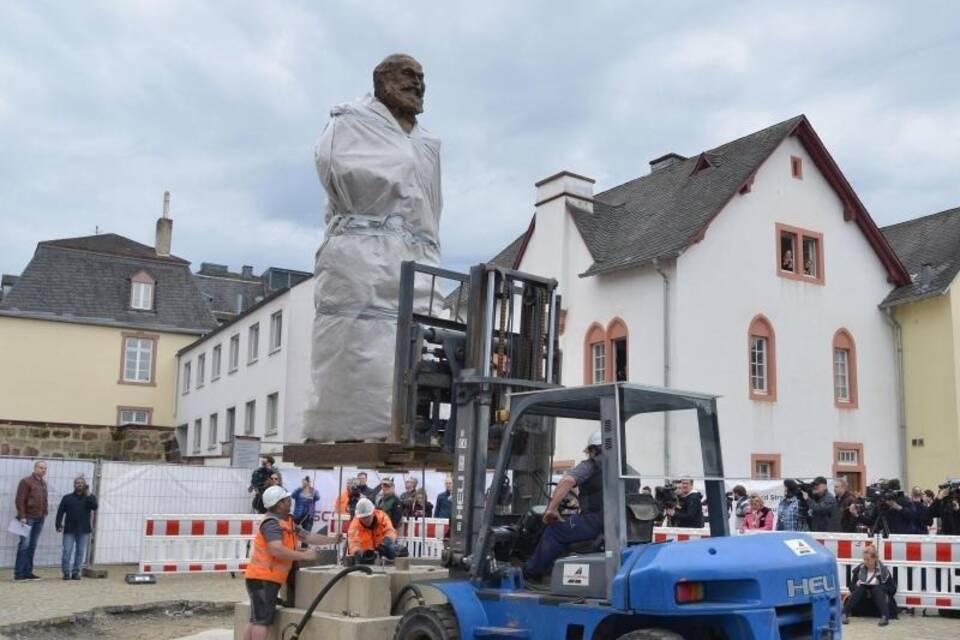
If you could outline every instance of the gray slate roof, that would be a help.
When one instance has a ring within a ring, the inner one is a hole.
[[[239,274],[235,277],[210,276],[198,273],[193,275],[197,286],[203,295],[208,305],[219,321],[226,321],[245,311],[267,296],[268,292],[264,282],[259,279],[252,280],[240,278]],[[238,312],[237,302],[238,296],[243,298]]]
[[[595,195],[594,213],[572,210],[574,219],[594,260],[594,264],[582,275],[589,276],[650,263],[653,259],[675,257],[694,241],[696,237],[805,117],[801,115],[725,144]],[[694,174],[694,170],[704,157],[713,166]]]
[[[882,303],[880,307],[888,307],[940,295],[946,292],[960,270],[960,207],[881,228],[881,231],[893,248],[910,275],[912,282],[893,290]],[[925,273],[922,265],[930,265]]]
[[[216,322],[195,284],[187,261],[180,258],[157,256],[153,248],[114,234],[85,237],[39,243],[32,259],[10,292],[0,303],[0,315],[26,317],[150,330],[200,334],[215,328]],[[129,309],[130,278],[140,271],[147,271],[156,281],[154,311],[141,311]]]

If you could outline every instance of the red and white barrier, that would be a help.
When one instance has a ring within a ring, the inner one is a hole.
[[[255,535],[256,527],[263,516],[254,514],[246,515],[189,515],[176,514],[145,517],[143,541],[139,566],[140,573],[155,574],[237,572],[245,570],[249,559],[251,543]]]
[[[698,529],[690,528],[668,527],[655,527],[653,534],[653,542],[657,543],[671,541],[679,541],[697,540],[711,537],[709,527],[705,527]]]
[[[901,606],[952,609],[960,609],[960,536],[891,535],[888,539],[881,539],[880,556],[893,574],[898,586],[896,599]]]

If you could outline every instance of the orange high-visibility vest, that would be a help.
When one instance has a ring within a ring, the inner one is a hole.
[[[282,585],[286,583],[293,561],[277,558],[272,554],[267,541],[262,532],[262,524],[268,519],[277,520],[283,530],[282,545],[292,551],[297,550],[298,540],[293,519],[289,514],[283,521],[275,515],[267,513],[261,523],[254,541],[252,554],[245,573],[245,578],[269,581]]]
[[[348,554],[353,554],[359,551],[375,550],[382,543],[385,538],[392,538],[396,540],[397,534],[389,517],[383,511],[376,509],[373,515],[374,519],[370,527],[364,526],[359,516],[354,517],[350,524],[348,532]]]

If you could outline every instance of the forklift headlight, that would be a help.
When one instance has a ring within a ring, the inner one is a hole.
[[[704,584],[701,582],[677,582],[675,589],[675,596],[677,604],[688,604],[704,601]]]

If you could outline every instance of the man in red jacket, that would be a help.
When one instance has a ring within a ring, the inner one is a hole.
[[[44,479],[47,469],[46,463],[38,460],[34,465],[33,473],[20,481],[15,498],[15,504],[18,521],[30,527],[29,535],[20,537],[15,564],[14,581],[38,580],[41,578],[33,573],[34,556],[38,540],[43,527],[44,520],[48,513],[48,499],[47,486]]]

